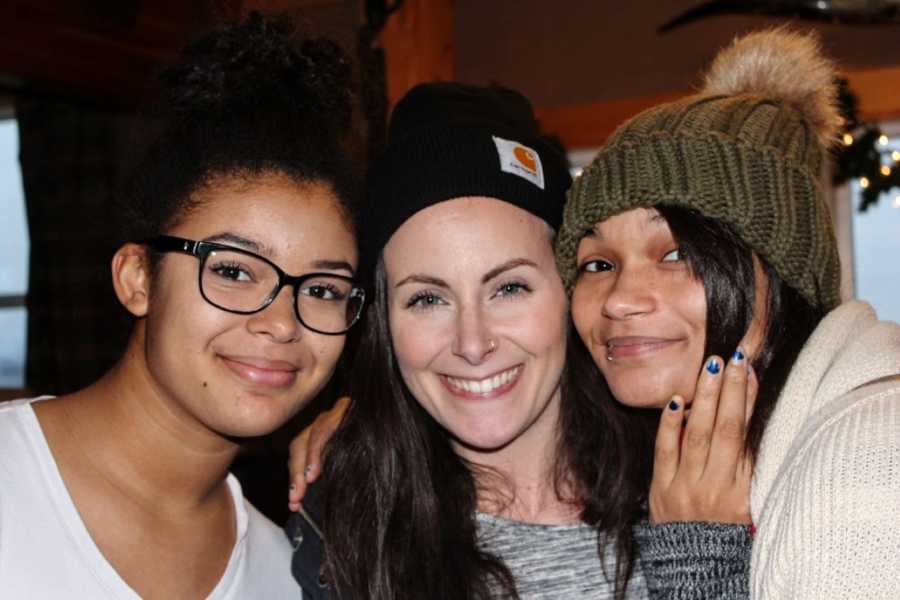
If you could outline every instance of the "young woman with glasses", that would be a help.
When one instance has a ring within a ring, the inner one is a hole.
[[[253,15],[242,24],[222,27],[187,48],[176,65],[163,73],[164,99],[155,119],[156,134],[143,153],[123,200],[132,241],[123,245],[111,259],[115,293],[135,320],[127,349],[118,364],[95,384],[65,396],[14,401],[0,407],[0,596],[15,598],[230,598],[295,598],[301,593],[289,574],[290,547],[282,532],[245,501],[238,481],[227,472],[243,438],[265,435],[284,423],[320,391],[332,374],[349,330],[360,316],[364,295],[354,278],[358,255],[348,206],[353,188],[347,161],[338,145],[350,117],[349,65],[334,45],[324,40],[293,40],[289,26]]]

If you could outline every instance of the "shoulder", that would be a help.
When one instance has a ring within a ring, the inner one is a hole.
[[[290,564],[291,548],[281,529],[260,512],[241,495],[237,501],[239,536],[242,523],[245,528],[243,543],[243,566],[240,570],[239,582],[236,589],[243,590],[243,595],[251,591],[254,597],[281,598],[297,598],[300,590],[290,575]],[[235,597],[245,597],[239,594]]]
[[[783,595],[807,598],[884,597],[885,586],[900,590],[900,573],[895,569],[896,552],[900,543],[900,458],[900,378],[892,378],[864,386],[831,402],[810,419],[798,435],[787,459],[781,467],[771,493],[762,508],[753,555],[753,594],[760,597]]]
[[[786,472],[804,478],[825,476],[844,483],[859,482],[869,484],[873,482],[891,486],[900,486],[900,472],[896,461],[900,460],[900,375],[865,385],[834,400],[812,417],[798,434],[786,465]],[[841,493],[840,489],[832,489],[833,493]]]
[[[31,407],[33,398],[0,402],[0,481],[10,478],[16,478],[18,474],[33,473],[35,469],[35,462],[40,462],[46,455],[41,450],[43,434],[35,414]],[[0,492],[7,486],[0,485]]]

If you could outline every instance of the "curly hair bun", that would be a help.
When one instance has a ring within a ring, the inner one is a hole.
[[[827,147],[832,144],[842,121],[837,105],[836,73],[833,63],[822,54],[820,41],[814,33],[801,33],[783,27],[751,33],[736,40],[717,55],[706,76],[702,93],[731,95],[748,94],[777,99],[797,109],[812,127],[822,145]]]
[[[322,118],[329,122],[336,133],[345,132],[349,125],[352,105],[351,82],[352,71],[350,63],[343,51],[333,42],[324,38],[310,39],[297,39],[292,22],[286,18],[267,18],[254,11],[241,23],[220,26],[184,48],[176,64],[162,72],[160,77],[165,89],[165,103],[171,112],[189,119],[201,115],[208,117],[249,112],[262,105],[281,106]]]

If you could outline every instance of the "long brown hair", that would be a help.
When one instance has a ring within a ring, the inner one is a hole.
[[[451,599],[488,599],[500,591],[504,597],[517,598],[514,578],[501,560],[478,547],[476,519],[477,489],[474,468],[455,453],[445,433],[423,409],[404,385],[394,357],[388,325],[386,278],[381,260],[376,268],[375,291],[351,384],[352,403],[340,428],[328,445],[323,478],[326,503],[323,526],[326,542],[326,575],[336,593],[342,600]],[[639,494],[649,479],[649,468],[633,450],[634,445],[652,439],[652,425],[635,429],[629,410],[608,398],[602,399],[608,392],[584,350],[581,361],[568,359],[561,381],[560,433],[554,484],[582,508],[581,520],[610,535],[598,535],[598,554],[603,561],[609,537],[625,540],[620,559],[611,569],[621,598],[634,568],[634,551],[630,536],[621,537],[625,525],[634,521],[641,502],[623,503],[618,500],[626,487],[630,498]],[[581,343],[574,334],[568,336],[571,349]]]

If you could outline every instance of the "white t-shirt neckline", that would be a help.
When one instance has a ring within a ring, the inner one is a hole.
[[[51,449],[32,405],[35,402],[49,399],[53,396],[43,396],[37,398],[12,402],[20,402],[28,404],[27,418],[33,420],[27,430],[34,449],[39,453],[38,462],[41,466],[41,474],[52,493],[50,501],[66,534],[79,550],[79,556],[89,560],[82,561],[112,597],[133,600],[142,600],[108,561],[91,536],[70,494],[52,453]],[[247,532],[248,516],[244,506],[242,490],[236,478],[229,473],[226,480],[232,500],[236,522],[236,533],[235,542],[224,573],[207,598],[212,599],[226,596],[235,580],[240,566],[245,546],[243,542]]]

